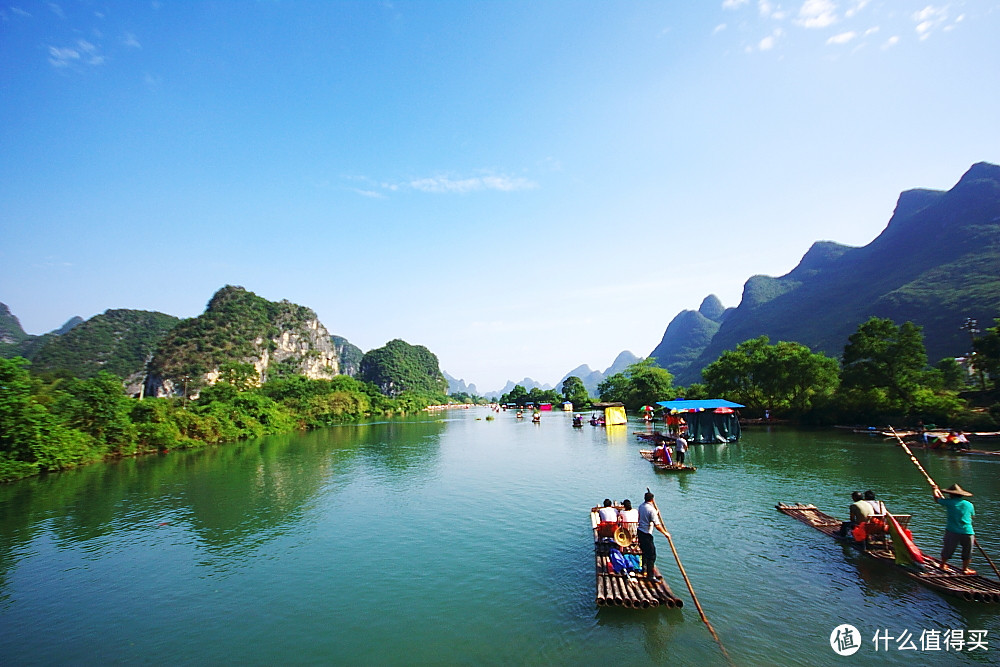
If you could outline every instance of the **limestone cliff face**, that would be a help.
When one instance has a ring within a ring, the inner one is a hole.
[[[302,375],[312,379],[330,378],[340,373],[340,355],[327,330],[312,310],[286,301],[276,302],[267,301],[240,287],[227,286],[214,295],[204,315],[180,323],[160,347],[150,363],[145,386],[145,394],[157,396],[182,395],[186,392],[193,398],[201,388],[217,383],[226,369],[236,365],[252,366],[257,384],[281,376]]]

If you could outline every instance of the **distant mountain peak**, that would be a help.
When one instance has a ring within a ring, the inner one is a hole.
[[[719,298],[713,294],[709,294],[702,302],[698,310],[700,314],[712,321],[719,321],[726,309]]]

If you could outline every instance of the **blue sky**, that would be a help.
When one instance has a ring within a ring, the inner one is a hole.
[[[328,329],[368,351],[396,337],[430,348],[447,372],[487,391],[527,376],[552,385],[579,363],[603,370],[622,349],[648,356],[673,316],[713,293],[734,307],[749,276],[786,274],[817,239],[864,246],[885,228],[900,191],[920,187],[948,190],[975,161],[1000,162],[1000,3],[837,0],[669,2],[195,2],[1,2],[0,15],[0,296],[30,334],[49,332],[76,314],[87,318],[111,308],[134,308],[195,317],[221,285],[239,284],[270,300],[285,299],[314,308]]]

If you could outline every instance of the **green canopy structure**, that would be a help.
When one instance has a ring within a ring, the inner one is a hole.
[[[706,444],[736,442],[740,439],[741,429],[736,409],[746,407],[740,404],[722,399],[707,399],[703,400],[678,400],[657,402],[672,416],[683,417],[688,426],[688,443]]]

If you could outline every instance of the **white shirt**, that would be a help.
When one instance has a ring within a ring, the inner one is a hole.
[[[639,518],[639,514],[637,509],[634,508],[630,510],[623,510],[619,513],[623,521],[627,523],[637,523]]]
[[[651,502],[644,502],[638,509],[638,530],[647,533],[652,533],[651,529],[653,525],[662,525],[662,522],[656,510]]]
[[[618,517],[618,511],[613,507],[601,507],[598,511],[601,522],[616,522]]]

